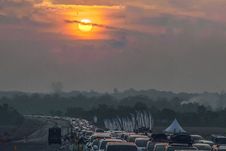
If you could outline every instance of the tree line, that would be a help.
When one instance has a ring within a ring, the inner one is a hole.
[[[0,105],[0,124],[1,126],[14,125],[14,126],[19,125],[23,122],[24,118],[22,115],[13,108],[11,107],[7,104],[2,104],[4,105]]]
[[[213,111],[209,110],[203,106],[199,105],[196,111],[181,112],[172,110],[173,109],[162,108],[164,109],[159,109],[153,106],[154,107],[149,107],[145,104],[141,102],[137,102],[134,106],[119,106],[115,107],[109,106],[105,104],[102,104],[89,110],[85,110],[81,108],[77,107],[74,107],[68,108],[65,114],[67,116],[75,117],[80,118],[84,118],[93,121],[94,116],[98,117],[97,125],[103,127],[104,123],[104,120],[108,119],[112,119],[118,117],[125,117],[133,113],[138,112],[150,112],[153,118],[154,122],[154,126],[166,126],[170,124],[175,118],[177,118],[183,126],[194,126],[211,127],[209,126],[216,127],[225,127],[226,123],[225,119],[226,115],[226,109],[219,111]]]
[[[109,94],[104,94],[104,95],[88,97],[88,96],[82,94],[78,94],[77,96],[68,97],[64,97],[60,95],[54,94],[48,94],[44,95],[36,94],[28,95],[22,94],[24,95],[15,95],[11,97],[2,97],[0,100],[0,104],[6,103],[18,110],[20,113],[27,114],[48,114],[51,112],[65,112],[68,108],[72,106],[81,108],[85,110],[89,110],[99,105],[104,104],[115,107],[120,106],[127,106],[132,107],[138,102],[145,103],[149,108],[154,107],[161,110],[165,108],[180,112],[193,112],[197,110],[199,105],[196,103],[182,104],[180,103],[186,99],[183,97],[175,97],[171,98],[165,97],[159,97],[156,99],[146,96],[142,95],[132,96],[125,97],[120,99]]]
[[[34,94],[28,95],[22,94],[24,95],[17,95],[10,97],[2,97],[0,100],[0,104],[7,103],[18,111],[9,110],[19,117],[18,113],[25,114],[40,114],[64,116],[69,116],[76,117],[85,118],[92,121],[95,114],[98,118],[98,124],[102,126],[105,119],[114,118],[117,116],[126,116],[137,111],[146,111],[151,113],[153,117],[154,121],[154,125],[159,126],[165,126],[169,124],[175,117],[185,126],[225,126],[226,122],[224,119],[226,116],[226,109],[216,110],[212,110],[211,107],[201,105],[197,103],[189,103],[183,104],[187,96],[181,95],[177,97],[159,97],[154,99],[150,97],[144,95],[130,96],[119,98],[113,96],[109,94],[106,94],[98,96],[88,96],[81,94],[75,95],[77,96],[66,97],[56,94],[44,94],[46,95]],[[5,113],[0,115],[3,117],[7,117]],[[1,106],[3,108],[7,108],[2,106]]]

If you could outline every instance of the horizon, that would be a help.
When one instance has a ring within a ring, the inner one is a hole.
[[[91,93],[91,92],[103,94],[115,94],[114,89],[117,89],[118,92],[116,93],[123,93],[127,91],[133,90],[138,92],[141,91],[154,91],[170,93],[178,94],[182,93],[191,94],[203,94],[207,93],[216,94],[222,94],[226,93],[226,91],[222,90],[223,91],[198,91],[200,92],[195,91],[193,92],[179,91],[163,90],[150,88],[148,89],[141,89],[131,88],[123,89],[113,88],[112,90],[106,91],[100,91],[91,89],[83,90],[77,90],[79,89],[71,90],[66,90],[62,89],[59,93],[63,93],[80,92],[84,92]],[[11,89],[13,90],[0,90],[0,92],[14,92],[29,93],[46,94],[50,94],[55,93],[54,91],[50,89],[47,91],[29,91],[17,90]]]

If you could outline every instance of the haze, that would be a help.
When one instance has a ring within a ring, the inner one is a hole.
[[[109,91],[114,88],[125,89],[129,88],[146,89],[153,88],[163,90],[195,92],[206,91],[220,91],[225,90],[226,84],[226,71],[225,67],[226,63],[226,20],[225,15],[226,11],[226,0],[220,0],[134,0],[115,1],[111,0],[89,0],[84,1],[76,0],[5,0],[0,2],[0,90],[43,91],[49,91],[51,83],[57,81],[61,82],[64,86],[64,90],[88,90],[92,89],[100,91]],[[84,33],[77,28],[78,23],[82,18],[87,18],[93,20],[93,28],[91,32]]]

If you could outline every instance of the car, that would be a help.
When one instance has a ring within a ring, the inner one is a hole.
[[[97,150],[101,151],[105,151],[107,143],[112,142],[123,142],[123,140],[117,139],[101,139],[99,143],[99,149]]]
[[[165,151],[168,144],[169,143],[156,143],[154,146],[154,147],[153,151]]]
[[[112,131],[111,134],[112,137],[117,138],[121,138],[121,135],[124,133],[121,131]]]
[[[214,141],[214,145],[212,147],[212,151],[226,151],[226,136],[217,135],[213,135],[211,136],[213,143]]]
[[[148,136],[136,134],[134,135],[129,135],[127,139],[128,142],[133,142],[134,143],[137,137],[138,138],[150,138]]]
[[[207,151],[211,151],[212,149],[212,147],[208,144],[199,143],[196,143],[192,145],[198,149],[198,150]]]
[[[221,145],[225,144],[226,146],[226,136],[217,135],[212,135],[211,137],[213,142],[215,142],[213,143],[217,145]]]
[[[105,138],[111,138],[110,133],[94,133],[91,137],[90,135],[90,140],[92,143],[94,139],[105,139],[103,138],[107,139]]]
[[[226,151],[226,146],[225,145],[221,145],[218,147],[218,151]]]
[[[204,138],[200,135],[190,135],[194,143],[198,142],[199,140],[203,140]]]
[[[62,144],[62,140],[60,139],[62,139],[61,128],[56,126],[55,127],[49,128],[48,137],[48,143],[49,145],[54,144],[60,144],[61,145]]]
[[[215,144],[214,143],[213,141],[205,140],[198,140],[197,143],[209,144],[211,147]]]
[[[189,134],[185,134],[181,133],[182,134],[176,134],[171,136],[170,139],[170,141],[171,145],[172,143],[177,144],[184,144],[191,145],[193,142],[192,138]]]
[[[160,133],[158,134],[152,134],[151,137],[151,141],[154,142],[163,142],[161,143],[169,142],[168,136],[165,134]]]
[[[146,147],[146,151],[153,151],[154,150],[155,142],[151,141],[148,141]]]
[[[156,134],[152,134],[151,137],[151,141],[147,142],[146,151],[153,151],[156,143],[168,143],[169,141],[167,135],[162,133],[158,133]]]
[[[147,143],[150,139],[151,138],[136,138],[135,141],[135,143],[137,146],[138,151],[145,151]]]
[[[98,137],[90,139],[88,143],[87,142],[85,149],[86,147],[86,151],[97,151],[99,148],[99,143],[101,139],[105,139],[103,138]]]
[[[111,143],[107,143],[106,150],[107,151],[137,151],[137,147],[134,143],[126,142],[109,142]]]
[[[199,150],[195,147],[191,146],[187,144],[171,144],[167,146],[166,147],[165,151],[179,151],[190,150],[188,151]]]
[[[125,132],[121,134],[120,138],[124,140],[128,140],[128,137],[131,135],[135,135],[135,133],[131,132],[130,133],[126,132]]]

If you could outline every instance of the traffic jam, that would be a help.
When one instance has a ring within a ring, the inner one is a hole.
[[[208,140],[204,138],[200,135],[194,134],[190,134],[184,131],[180,125],[176,125],[175,121],[162,133],[155,133],[150,130],[144,128],[140,128],[132,132],[120,130],[107,130],[98,128],[91,124],[87,120],[81,119],[70,119],[73,128],[71,134],[67,136],[67,139],[64,138],[62,142],[65,143],[65,139],[71,142],[70,150],[75,151],[190,151],[194,150],[209,151],[226,151],[226,136],[216,135],[211,135]]]

